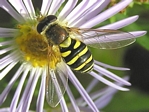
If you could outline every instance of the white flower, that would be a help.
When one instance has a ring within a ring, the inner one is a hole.
[[[7,96],[13,85],[19,77],[21,77],[20,81],[18,85],[17,89],[11,102],[10,109],[12,111],[21,111],[25,112],[29,110],[34,92],[38,81],[41,79],[40,89],[39,90],[37,102],[36,111],[39,112],[43,111],[43,108],[45,96],[46,74],[47,63],[47,59],[43,48],[37,49],[36,48],[37,52],[31,49],[34,47],[30,44],[36,45],[29,38],[33,39],[35,36],[39,41],[41,35],[37,34],[36,27],[40,15],[36,15],[33,5],[31,0],[0,0],[0,7],[9,13],[18,23],[17,28],[0,28],[0,44],[1,48],[0,53],[3,56],[0,60],[0,71],[1,69],[0,80],[1,80],[7,75],[9,71],[15,67],[19,67],[18,68],[15,74],[10,74],[14,76],[10,81],[7,86],[4,90],[0,95],[0,105],[4,102]],[[123,0],[109,9],[102,11],[105,7],[109,4],[110,0],[95,0],[97,1],[89,0],[84,0],[79,3],[77,0],[71,0],[67,1],[61,0],[43,0],[40,12],[42,16],[47,15],[56,15],[61,24],[63,24],[69,27],[91,28],[100,23],[103,22],[117,13],[127,6],[133,0]],[[93,71],[88,73],[100,81],[112,87],[123,91],[127,91],[128,89],[115,84],[102,77],[103,75],[111,79],[124,85],[130,85],[130,83],[124,80],[104,68],[109,68],[119,70],[129,70],[124,68],[119,68],[110,66],[97,61],[95,61]],[[92,111],[97,112],[99,111],[95,104],[69,67],[62,61],[60,64],[62,65],[60,68],[63,75],[62,77],[68,74],[69,80],[73,83]],[[100,29],[119,29],[128,25],[134,22],[138,19],[138,16],[136,15],[105,26],[100,27]],[[79,109],[68,87],[66,90],[74,107],[77,112]],[[59,62],[59,53],[54,52],[52,59],[57,59],[55,60],[50,60],[55,62],[54,63],[49,65],[55,68],[55,63]],[[67,106],[63,97],[62,97],[60,101],[61,106],[63,112],[67,112],[68,110]],[[131,38],[136,38],[145,34],[145,31],[135,31],[130,33],[134,36]],[[116,37],[115,40],[118,41],[130,39],[126,37]],[[25,80],[28,80],[24,91],[23,89],[22,91]],[[90,40],[85,42],[87,44],[95,43],[94,41]],[[61,11],[61,7],[64,2],[66,2],[65,6],[64,6]],[[41,41],[42,47],[44,47],[43,41]],[[59,84],[58,87],[54,87],[59,90]],[[25,32],[29,32],[31,30],[30,34]],[[41,53],[37,54],[39,50]],[[58,84],[55,81],[54,84]],[[21,92],[23,93],[21,97]],[[109,41],[105,39],[105,41]],[[53,58],[55,56],[57,58]],[[52,74],[52,70],[50,73]],[[27,79],[27,75],[29,78]]]

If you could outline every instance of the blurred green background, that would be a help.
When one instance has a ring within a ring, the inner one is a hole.
[[[128,75],[130,76],[130,80],[129,80],[132,84],[131,88],[130,86],[130,91],[126,92],[119,92],[115,94],[112,100],[106,107],[101,110],[104,112],[149,112],[149,34],[148,32],[145,36],[137,38],[137,41],[133,44],[124,48],[113,50],[98,50],[99,55],[95,55],[97,54],[97,49],[93,49],[91,50],[95,59],[97,59],[97,60],[114,66],[118,66],[127,67],[131,69],[131,71],[124,72],[116,71],[111,71],[113,72],[120,76],[124,76]],[[139,19],[134,23],[120,30],[127,31],[132,31],[143,30],[148,31],[149,29],[149,4],[148,0],[134,0],[134,2],[120,13],[117,14],[103,23],[99,24],[99,26],[105,25],[131,16],[138,15],[139,15]],[[1,19],[0,26],[3,27],[11,27],[16,25],[16,22],[11,18],[9,14],[5,13],[1,8],[0,10],[0,15],[1,13],[0,21]],[[13,87],[13,88],[8,96],[7,100],[5,102],[2,106],[3,107],[9,106],[14,93],[17,86],[19,82],[19,80],[18,80]],[[0,81],[0,94],[3,90],[7,85],[12,76],[11,75],[7,75],[4,79]],[[85,83],[89,81],[91,76],[87,75],[83,76],[79,74],[80,75],[76,75],[82,84],[86,87],[88,83]],[[73,86],[70,84],[72,88],[72,90],[76,97],[80,96],[79,95],[75,90]],[[38,7],[40,7],[41,1],[36,2],[36,0],[34,0],[34,5]],[[38,91],[36,91],[33,100],[35,99],[36,102]],[[34,109],[36,105],[34,102],[31,108],[32,109]],[[45,107],[47,110],[49,107],[47,103],[46,102]],[[39,80],[39,85],[36,87],[39,88],[40,82]],[[14,70],[10,72],[15,72],[15,68]],[[67,96],[65,94],[66,98],[67,100]],[[86,79],[85,81],[84,83],[84,79]],[[112,0],[115,1],[117,0]]]

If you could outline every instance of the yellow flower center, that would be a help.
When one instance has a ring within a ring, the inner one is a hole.
[[[36,27],[37,23],[36,21],[33,25],[33,23],[27,22],[29,23],[20,24],[16,27],[19,29],[19,33],[16,37],[15,39],[20,51],[21,51],[22,55],[24,58],[24,60],[32,64],[32,66],[37,67],[37,66],[42,67],[47,66],[47,65],[52,69],[53,69],[57,66],[55,65],[61,61],[61,54],[59,50],[59,47],[54,45],[52,46],[49,45],[47,41],[47,38],[42,35],[41,35],[36,31]]]

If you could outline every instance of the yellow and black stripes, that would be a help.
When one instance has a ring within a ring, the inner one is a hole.
[[[60,47],[60,51],[62,55],[62,56],[65,61],[72,69],[77,71],[84,72],[84,73],[89,71],[92,70],[93,66],[93,60],[91,52],[89,50],[85,44],[80,41],[73,39],[69,37],[66,40],[59,45]]]

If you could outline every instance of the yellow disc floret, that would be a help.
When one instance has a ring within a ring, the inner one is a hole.
[[[43,37],[45,36],[39,34],[36,30],[35,26],[31,24],[27,23],[23,24],[21,24],[16,27],[19,29],[19,33],[16,37],[16,42],[20,50],[25,61],[29,62],[32,66],[37,67],[37,66],[41,67],[49,65],[48,66],[52,69],[54,69],[55,68],[57,63],[61,61],[61,55],[58,46],[50,45],[49,44],[47,41],[46,37]]]

